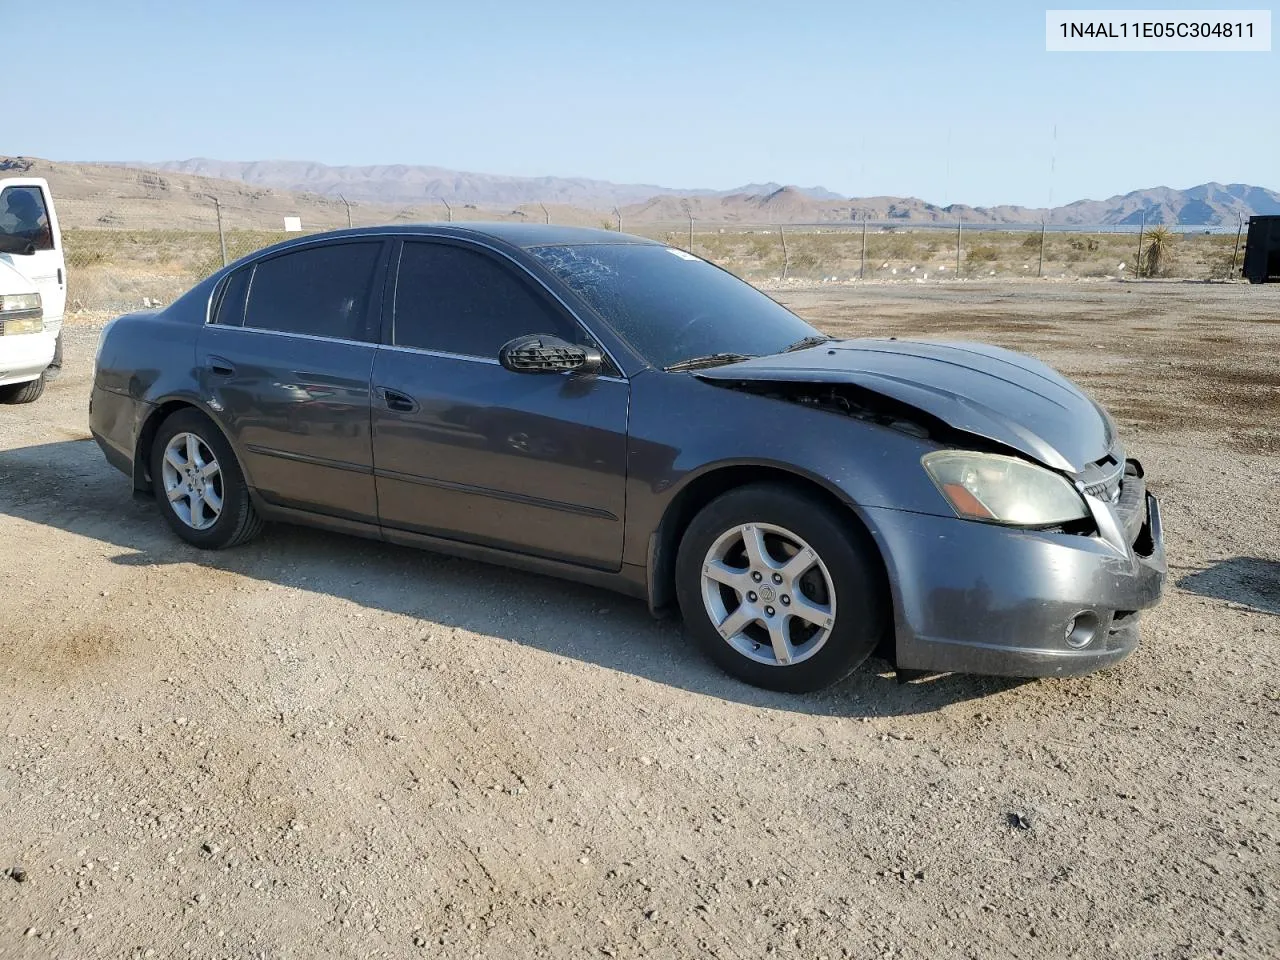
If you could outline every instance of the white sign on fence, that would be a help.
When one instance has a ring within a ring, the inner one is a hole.
[[[292,217],[286,216],[284,219],[284,228],[285,232],[302,232],[301,217]]]

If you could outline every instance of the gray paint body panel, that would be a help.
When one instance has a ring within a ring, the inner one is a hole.
[[[1106,413],[1076,386],[1043,363],[1025,355],[979,343],[872,339],[835,342],[794,353],[756,359],[699,372],[700,377],[710,380],[806,381],[857,386],[895,399],[938,418],[956,429],[1001,443],[1056,469],[1077,473],[1108,453],[1115,441],[1114,427]]]
[[[729,387],[749,381],[840,385],[889,397],[961,431],[1014,450],[1074,477],[1087,477],[1092,462],[1120,450],[1110,418],[1073,384],[1033,359],[983,345],[853,340],[691,373],[665,373],[648,368],[593,317],[591,325],[622,366],[624,379],[514,374],[488,363],[483,378],[468,363],[368,344],[350,345],[205,326],[219,274],[199,285],[162,312],[121,317],[106,332],[91,403],[91,429],[111,462],[144,483],[138,445],[166,403],[183,402],[203,410],[226,432],[266,515],[504,563],[655,598],[655,546],[684,494],[722,470],[767,470],[819,488],[849,508],[849,523],[863,523],[881,550],[893,595],[897,663],[907,668],[1035,675],[1085,672],[1122,658],[1136,643],[1133,612],[1157,602],[1165,573],[1157,505],[1150,498],[1143,517],[1118,517],[1115,505],[1090,502],[1108,530],[1136,530],[1149,555],[1107,536],[1014,530],[957,519],[919,464],[939,442],[871,422]],[[621,238],[600,232],[431,227],[344,232],[339,235],[440,236],[480,242],[529,272],[539,272],[521,245]],[[1066,623],[1086,609],[1101,618],[1104,636],[1086,651],[1064,645]],[[411,416],[378,409],[380,385],[411,395],[419,407]],[[236,367],[233,382],[210,375],[208,357],[223,356]],[[572,312],[582,306],[549,276],[541,277]]]

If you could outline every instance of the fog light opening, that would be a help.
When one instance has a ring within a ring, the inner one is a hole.
[[[1065,633],[1065,639],[1068,646],[1078,649],[1088,646],[1097,636],[1099,625],[1099,617],[1091,611],[1084,611],[1076,615],[1068,624]]]

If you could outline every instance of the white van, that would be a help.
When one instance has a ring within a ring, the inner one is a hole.
[[[46,380],[55,377],[61,370],[61,329],[66,297],[66,274],[61,235],[48,183],[42,178],[0,178],[0,402],[19,403],[31,402],[42,394]]]

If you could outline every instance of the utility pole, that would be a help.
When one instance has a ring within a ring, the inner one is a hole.
[[[1042,225],[1040,242],[1039,261],[1037,277],[1042,277],[1043,273],[1043,268],[1045,244],[1045,235],[1046,227],[1045,222],[1042,218]]]
[[[958,215],[957,230],[956,265],[956,273],[957,279],[960,275],[961,267],[962,221],[962,215]]]
[[[1141,276],[1142,248],[1142,243],[1145,230],[1145,208],[1141,214],[1140,230],[1138,239],[1137,258],[1135,264],[1135,275]]]
[[[867,216],[864,214],[862,225],[862,236],[861,257],[859,277],[860,280],[865,278],[865,270],[867,246]]]
[[[1238,215],[1238,230],[1229,273],[1227,279],[1233,279],[1235,275],[1235,268],[1243,227],[1243,217]]]
[[[213,200],[215,206],[222,261],[224,268],[228,262],[227,249],[223,225],[220,202],[216,196]]]

